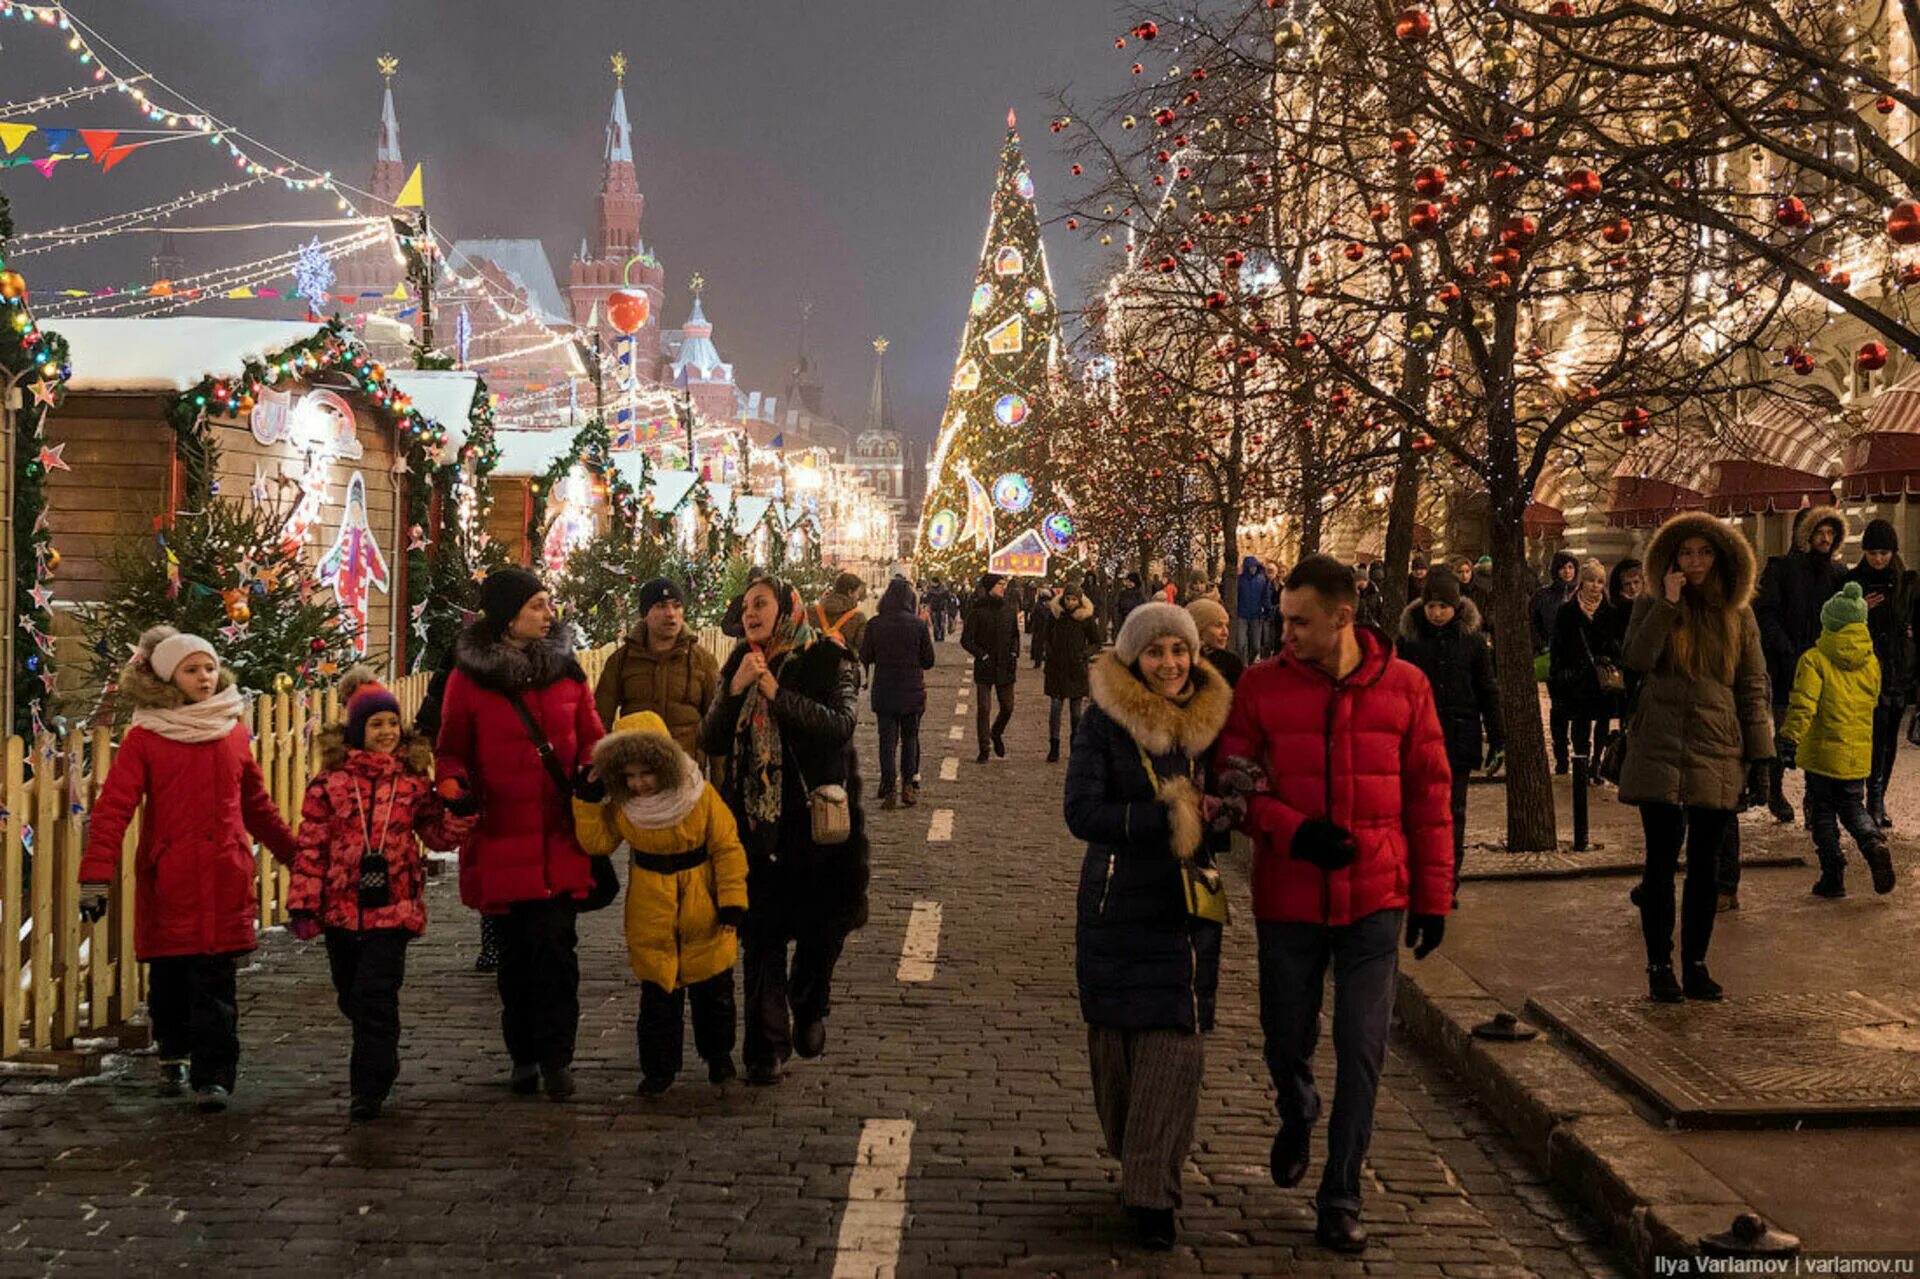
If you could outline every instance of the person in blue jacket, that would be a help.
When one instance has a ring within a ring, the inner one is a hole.
[[[1249,664],[1259,659],[1263,647],[1262,638],[1273,615],[1276,601],[1272,581],[1264,572],[1257,556],[1244,557],[1241,571],[1236,580],[1236,609],[1233,621],[1232,640],[1234,650]]]

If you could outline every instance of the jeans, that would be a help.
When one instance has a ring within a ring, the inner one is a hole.
[[[709,979],[669,991],[653,983],[643,981],[637,1031],[640,1064],[645,1078],[672,1080],[683,1064],[683,1009],[690,1003],[695,1048],[702,1060],[712,1063],[731,1060],[735,1039],[736,1009],[732,968]]]
[[[1384,909],[1345,926],[1263,920],[1257,922],[1261,1015],[1266,1061],[1275,1086],[1281,1123],[1287,1129],[1316,1122],[1321,1106],[1312,1068],[1327,969],[1332,963],[1334,983],[1335,1092],[1328,1134],[1328,1154],[1316,1201],[1321,1212],[1337,1208],[1358,1212],[1361,1204],[1361,1170],[1370,1142],[1379,1079],[1386,1054],[1404,912]]]
[[[1872,766],[1868,782],[1868,794],[1870,802],[1883,803],[1898,750],[1904,707],[1897,703],[1891,703],[1883,700],[1876,705],[1873,724]]]
[[[844,943],[844,935],[810,927],[797,935],[792,928],[757,925],[750,909],[744,937],[743,982],[745,1002],[743,1057],[747,1067],[783,1063],[791,1054],[792,1024],[825,1019],[829,1013],[832,977]],[[793,945],[791,968],[788,959],[788,943]]]
[[[1883,840],[1878,827],[1866,811],[1867,782],[1863,779],[1842,780],[1807,771],[1805,803],[1815,847],[1823,872],[1836,875],[1844,872],[1844,858],[1841,847],[1839,828],[1843,824],[1862,850]]]
[[[349,1069],[350,1093],[357,1098],[385,1099],[399,1073],[399,993],[404,977],[407,947],[413,936],[404,929],[388,928],[358,932],[331,928],[326,931],[325,944],[339,1008],[352,1024],[353,1038]]]
[[[984,754],[988,751],[991,738],[998,738],[1003,732],[1013,716],[1015,685],[1009,683],[995,685],[977,684],[976,726],[979,751]],[[998,712],[989,725],[989,692],[998,699]]]
[[[1071,699],[1055,697],[1051,699],[1049,714],[1049,735],[1050,741],[1057,744],[1061,739],[1060,727],[1063,707],[1069,710],[1069,738],[1077,732],[1081,717],[1084,699],[1076,697]]]
[[[515,902],[499,920],[500,954],[497,983],[502,1002],[502,1031],[513,1064],[554,1069],[572,1064],[579,1017],[578,989],[577,910],[570,898]]]
[[[1682,961],[1686,963],[1704,962],[1709,948],[1715,920],[1721,857],[1726,840],[1725,824],[1735,821],[1734,811],[1650,802],[1640,807],[1647,852],[1639,896],[1643,937],[1649,965],[1671,964],[1675,916],[1674,881],[1683,839],[1687,847],[1687,866],[1680,908]]]
[[[945,608],[937,608],[931,611],[931,621],[933,637],[937,643],[945,640],[947,631],[947,616]]]
[[[235,954],[167,956],[149,961],[149,1012],[160,1058],[190,1060],[189,1083],[195,1089],[219,1085],[230,1092],[235,1088],[240,1047],[237,1034],[236,958]]]
[[[1235,616],[1231,623],[1231,647],[1246,662],[1250,664],[1259,658],[1264,634],[1267,628],[1264,619],[1248,619]]]
[[[920,731],[921,713],[899,714],[876,714],[880,754],[880,792],[882,797],[895,791],[896,779],[907,782],[917,782],[920,772]],[[898,773],[894,770],[897,746]]]

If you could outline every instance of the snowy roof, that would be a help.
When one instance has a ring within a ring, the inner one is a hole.
[[[686,499],[699,477],[693,471],[663,469],[652,472],[653,507],[656,513],[665,514],[676,510]]]
[[[576,431],[569,426],[545,430],[498,430],[495,437],[500,456],[493,473],[497,475],[539,476],[569,451]]]
[[[734,499],[732,486],[723,482],[709,481],[707,487],[709,502],[713,509],[726,512],[731,506]]]
[[[545,323],[563,325],[570,324],[568,305],[559,288],[544,246],[539,239],[486,238],[456,241],[451,254],[455,259],[484,260],[493,264],[518,288],[524,291]]]
[[[400,162],[402,158],[398,136],[397,118],[389,82],[385,90],[381,114],[381,130],[376,157],[377,161]]]
[[[704,315],[701,298],[696,294],[693,301],[693,310],[682,331],[684,336],[673,365],[674,376],[678,379],[689,366],[702,380],[732,382],[732,369],[722,359],[711,339],[713,327]]]
[[[609,164],[621,162],[633,164],[632,133],[622,87],[617,86],[607,129],[603,161]]]
[[[741,494],[735,501],[733,526],[737,532],[743,535],[749,535],[760,525],[772,503],[771,498]]]
[[[446,431],[449,448],[456,451],[465,445],[470,427],[470,415],[479,380],[476,374],[469,372],[437,370],[393,370],[389,380],[411,399],[416,411],[439,424]]]
[[[48,327],[68,341],[74,375],[68,387],[76,391],[184,391],[208,375],[239,375],[248,359],[260,359],[314,336],[322,327],[308,322],[190,316],[151,318],[74,318],[49,320]]]

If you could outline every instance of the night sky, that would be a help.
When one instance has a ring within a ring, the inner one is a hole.
[[[378,53],[400,57],[395,93],[405,160],[426,162],[429,211],[446,237],[541,236],[564,289],[567,263],[592,223],[612,80],[607,55],[624,49],[639,182],[648,200],[641,232],[668,269],[668,327],[685,319],[689,273],[704,272],[716,340],[744,388],[780,393],[793,360],[802,300],[814,302],[810,342],[834,412],[857,423],[864,409],[876,333],[894,339],[888,358],[897,416],[912,436],[934,436],[977,262],[1007,107],[1017,109],[1045,216],[1057,216],[1070,179],[1048,124],[1056,89],[1090,101],[1125,87],[1126,63],[1111,41],[1126,22],[1113,0],[549,0],[545,4],[486,0],[76,0],[74,12],[164,82],[249,134],[358,186],[368,181],[379,100]],[[70,223],[232,180],[225,156],[192,141],[147,148],[104,176],[79,162],[59,166],[49,181],[27,166],[0,170],[20,230]],[[85,82],[56,32],[11,20],[0,26],[0,100],[12,102]],[[128,235],[19,262],[34,284],[88,286],[145,278],[155,237]],[[325,197],[278,194],[251,202],[251,194],[185,215],[188,220],[337,216]],[[1045,234],[1062,306],[1075,306],[1096,265],[1082,239],[1056,223]],[[261,238],[196,236],[188,270],[263,257],[313,233],[284,231]],[[144,123],[116,94],[44,118],[53,125],[129,128]]]

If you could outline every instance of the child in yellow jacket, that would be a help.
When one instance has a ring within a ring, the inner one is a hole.
[[[624,840],[633,853],[624,917],[632,972],[643,982],[637,1036],[643,1077],[637,1092],[655,1097],[669,1089],[682,1064],[682,1007],[690,1001],[696,1050],[707,1063],[709,1081],[721,1085],[737,1074],[732,1059],[736,1022],[733,969],[747,906],[747,859],[732,815],[692,758],[675,743],[658,714],[642,712],[621,718],[594,749],[591,774],[576,787],[574,814],[577,836],[588,854],[608,855]]]
[[[1821,607],[1822,632],[1814,646],[1799,658],[1786,714],[1779,731],[1781,760],[1806,772],[1806,810],[1822,872],[1811,892],[1826,898],[1845,897],[1844,868],[1838,826],[1843,823],[1856,841],[1870,869],[1876,894],[1891,892],[1896,882],[1887,840],[1866,810],[1866,788],[1872,762],[1873,716],[1880,692],[1881,673],[1866,622],[1868,610],[1859,582],[1849,582]]]

